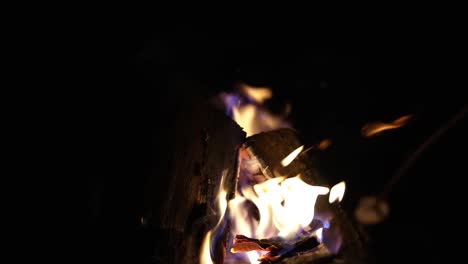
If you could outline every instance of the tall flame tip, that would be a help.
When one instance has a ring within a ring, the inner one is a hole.
[[[338,200],[340,202],[341,202],[344,196],[345,191],[346,187],[345,181],[342,181],[332,187],[330,191],[329,199],[329,203],[332,203]]]

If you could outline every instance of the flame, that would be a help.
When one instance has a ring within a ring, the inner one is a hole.
[[[257,260],[260,258],[261,254],[261,253],[254,251],[250,251],[252,252],[247,252],[247,255],[249,260],[252,264],[256,264],[261,262]]]
[[[318,195],[324,195],[328,193],[329,189],[325,187],[315,186],[310,185],[302,181],[299,174],[298,176],[286,179],[283,177],[274,178],[255,185],[253,187],[249,186],[242,189],[243,197],[237,197],[230,201],[229,205],[231,209],[233,219],[235,224],[234,228],[236,233],[258,238],[278,236],[287,238],[293,236],[299,231],[310,224],[313,220],[315,203]],[[249,220],[248,210],[245,205],[246,200],[253,202],[258,210],[260,216],[260,220],[252,219]],[[250,221],[256,223],[251,226]]]
[[[320,228],[316,230],[315,233],[317,237],[320,242],[323,240],[323,228]]]
[[[239,179],[234,199],[230,200],[228,205],[230,214],[231,226],[231,231],[233,235],[240,234],[250,237],[259,239],[271,237],[281,237],[285,239],[292,239],[303,231],[310,232],[310,225],[315,215],[315,205],[319,195],[325,195],[329,193],[330,189],[326,187],[316,186],[310,185],[301,180],[301,173],[291,178],[282,177],[268,178],[260,182],[256,181],[247,183],[243,178],[248,177],[252,173],[259,173],[255,168],[259,162],[255,159],[251,159],[241,151],[239,155],[240,163]],[[242,258],[247,259],[252,263],[259,263],[258,259],[264,253],[260,251],[252,251],[247,253],[235,252],[231,250],[232,258]],[[304,146],[300,146],[289,154],[281,163],[284,167],[288,165],[302,152]],[[315,234],[320,240],[322,236],[322,230],[316,230]]]
[[[240,92],[237,94],[230,94],[224,93],[220,95],[227,109],[227,113],[236,121],[238,125],[242,127],[249,137],[250,136],[262,132],[284,127],[291,127],[286,120],[286,116],[290,113],[291,106],[286,106],[284,115],[274,115],[265,108],[264,103],[267,99],[271,98],[273,94],[270,88],[264,87],[254,87],[243,84],[240,87]]]
[[[239,173],[234,199],[226,201],[226,193],[222,194],[223,199],[218,200],[219,210],[221,217],[216,227],[211,230],[206,234],[200,256],[200,263],[212,263],[210,249],[215,241],[216,237],[213,232],[222,222],[226,208],[226,202],[229,209],[231,235],[241,234],[245,236],[258,239],[276,237],[281,237],[287,240],[295,238],[297,235],[313,231],[311,224],[315,217],[322,222],[325,229],[330,228],[329,218],[323,216],[319,213],[315,216],[315,205],[319,195],[329,194],[334,197],[333,201],[337,200],[341,201],[344,194],[344,181],[340,194],[340,184],[335,185],[331,190],[326,187],[310,185],[301,180],[300,174],[290,178],[282,177],[271,178],[266,176],[256,160],[240,150],[239,159]],[[248,137],[258,133],[289,126],[286,117],[292,109],[291,105],[287,105],[283,115],[273,115],[263,104],[274,95],[268,87],[254,87],[242,84],[238,93],[223,93],[222,98],[229,114],[246,133]],[[259,251],[242,252],[234,253],[231,248],[228,257],[230,261],[235,262],[240,258],[244,261],[248,260],[252,263],[257,263],[263,252]],[[283,167],[290,165],[300,154],[305,152],[303,145],[293,151],[280,162]],[[332,141],[328,139],[324,139],[318,144],[306,150],[313,148],[324,150],[330,146]],[[313,233],[321,242],[323,238],[323,228],[319,228]],[[399,120],[395,120],[394,122],[406,122]]]
[[[285,158],[281,161],[282,166],[285,167],[289,165],[300,153],[303,150],[304,144],[293,151]]]
[[[232,111],[233,113],[233,118],[239,126],[243,128],[247,135],[248,136],[255,134],[256,128],[255,130],[254,121],[255,117],[257,114],[257,108],[253,105],[246,105],[242,107],[233,107]]]
[[[375,135],[381,132],[386,130],[395,129],[401,127],[407,123],[412,117],[412,115],[406,115],[396,119],[392,122],[391,123],[377,122],[373,122],[365,125],[361,130],[362,135],[365,137],[370,137]]]
[[[201,264],[211,264],[213,263],[211,255],[211,251],[212,237],[214,232],[216,231],[223,221],[224,215],[226,211],[227,205],[227,192],[224,188],[224,184],[225,176],[228,170],[224,170],[222,175],[220,184],[216,199],[218,204],[218,211],[220,215],[219,219],[215,227],[208,231],[203,240],[200,252],[199,260]]]
[[[248,95],[247,96],[256,102],[260,104],[263,104],[265,100],[270,99],[272,96],[272,92],[269,88],[263,87],[252,87],[247,85],[243,85],[242,87],[244,92]]]
[[[285,180],[280,189],[282,199],[284,203],[283,207],[279,207],[277,213],[275,210],[275,225],[280,231],[278,236],[287,237],[291,237],[296,234],[296,232],[310,224],[314,216],[315,203],[318,195],[324,195],[328,193],[329,189],[325,187],[313,186],[305,184],[298,176]],[[307,201],[307,206],[303,206],[305,201]]]
[[[205,236],[202,243],[201,252],[199,259],[200,263],[203,264],[213,264],[210,251],[211,235],[212,232],[210,230]]]
[[[346,186],[344,181],[341,182],[333,186],[330,191],[329,198],[329,203],[332,203],[336,201],[337,199],[340,203],[342,200],[345,192]]]
[[[243,187],[241,192],[236,192],[236,198],[228,202],[231,214],[232,230],[233,234],[241,234],[255,238],[262,238],[279,236],[287,239],[291,239],[310,224],[314,217],[314,210],[316,201],[319,195],[324,195],[329,193],[329,189],[325,187],[309,185],[301,180],[300,174],[295,177],[290,178],[280,177],[275,178],[250,186]],[[262,252],[252,251],[247,253],[237,253],[244,254],[249,259],[251,263],[260,263],[256,260],[261,256]],[[253,203],[259,214],[259,219],[253,218],[252,207],[247,206]],[[321,236],[321,231],[318,231],[317,236]]]

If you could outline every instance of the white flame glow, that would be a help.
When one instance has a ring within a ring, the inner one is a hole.
[[[293,151],[285,158],[281,161],[282,166],[285,167],[289,165],[300,153],[303,149],[304,146],[302,145]]]
[[[236,233],[258,238],[281,236],[286,238],[294,236],[300,230],[310,224],[313,219],[315,203],[318,195],[324,195],[328,193],[329,189],[325,187],[315,186],[309,185],[302,181],[299,176],[286,179],[282,177],[271,179],[253,186],[242,189],[243,197],[238,196],[229,203],[235,224],[234,229]],[[260,217],[259,221],[253,218],[249,219],[245,204],[249,200],[255,205],[259,212]]]
[[[238,192],[235,199],[229,201],[232,224],[232,230],[233,234],[241,234],[255,238],[263,238],[279,236],[288,239],[292,238],[311,223],[314,217],[314,210],[316,201],[319,195],[324,195],[330,192],[327,187],[314,186],[307,184],[300,179],[300,175],[290,178],[281,177],[270,179],[264,182],[242,188],[242,194]],[[262,252],[253,251],[239,254],[245,254],[251,263],[258,263],[257,259],[261,256]],[[252,216],[252,202],[258,210],[259,220]],[[319,230],[316,236],[321,236],[321,231]]]
[[[323,228],[320,228],[316,230],[315,233],[317,237],[320,242],[323,241]]]
[[[346,185],[344,181],[341,182],[333,186],[330,191],[329,199],[329,203],[332,203],[338,200],[340,203],[342,200],[345,192],[346,186]]]
[[[260,258],[261,254],[261,253],[254,251],[249,251],[251,252],[247,252],[247,254],[249,261],[253,264],[257,264],[261,262],[257,260]]]

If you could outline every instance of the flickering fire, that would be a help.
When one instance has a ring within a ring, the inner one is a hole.
[[[361,132],[364,137],[369,137],[374,136],[378,134],[383,131],[388,130],[399,128],[405,125],[412,117],[412,115],[407,115],[400,117],[389,123],[379,122],[374,122],[367,124],[362,128]]]
[[[328,201],[332,203],[342,201],[345,190],[345,183],[341,182],[329,189],[328,187],[311,185],[303,181],[300,173],[293,177],[282,175],[272,178],[266,175],[256,158],[251,156],[245,148],[241,147],[239,153],[239,174],[234,198],[226,202],[226,191],[220,187],[217,199],[220,218],[216,226],[207,233],[203,241],[200,256],[200,263],[213,263],[213,237],[225,219],[229,218],[231,235],[228,247],[227,261],[231,263],[239,261],[248,261],[252,263],[259,263],[259,259],[264,259],[270,252],[266,249],[247,241],[248,247],[253,249],[246,252],[233,249],[234,237],[244,237],[246,241],[271,238],[289,242],[302,238],[315,237],[320,244],[324,238],[324,229],[330,228],[329,216],[316,215],[315,205],[319,197],[329,194]],[[223,94],[223,99],[228,109],[227,113],[244,129],[248,136],[275,129],[290,126],[284,116],[276,116],[270,113],[264,106],[264,102],[273,96],[270,89],[264,87],[260,88],[251,87],[244,84],[241,88],[239,94]],[[308,151],[311,147],[304,151],[303,145],[293,150],[280,161],[281,167],[288,167],[299,155]],[[314,147],[323,150],[330,146],[331,140],[325,139]],[[311,225],[314,220],[322,222],[321,226]],[[272,168],[279,164],[271,164]],[[225,218],[226,206],[228,213]],[[291,105],[286,110],[290,111]],[[322,244],[320,248],[325,248]]]
[[[239,186],[238,190],[234,199],[229,202],[229,207],[231,223],[231,230],[232,234],[241,234],[248,237],[257,239],[275,237],[280,237],[288,240],[292,240],[307,228],[314,218],[316,201],[319,195],[325,195],[329,193],[329,189],[326,187],[309,185],[302,180],[300,174],[292,178],[280,177],[272,178],[256,184]],[[237,253],[250,260],[251,263],[259,263],[257,260],[261,257],[264,252],[260,251],[251,251],[246,253]],[[297,157],[302,149],[302,146],[292,152],[287,157],[288,164]],[[322,238],[322,229],[318,229],[314,232],[320,241]],[[245,182],[240,179],[239,182]]]

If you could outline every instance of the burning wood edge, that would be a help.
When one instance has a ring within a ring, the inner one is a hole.
[[[327,256],[331,255],[325,245],[321,244],[315,236],[309,236],[301,237],[294,241],[287,241],[281,238],[261,239],[254,239],[241,235],[235,235],[234,244],[231,250],[232,253],[247,252],[254,250],[266,252],[259,259],[262,263],[277,262],[287,257],[291,257],[301,255],[310,254],[314,255]]]

